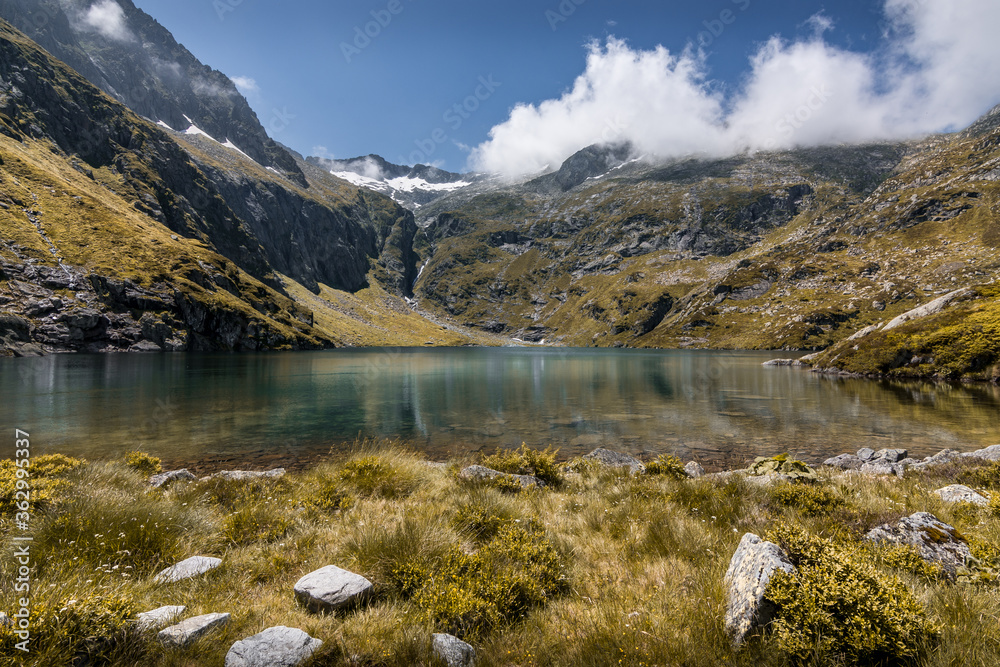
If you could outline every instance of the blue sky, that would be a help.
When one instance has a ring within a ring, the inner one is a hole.
[[[395,0],[265,3],[246,0],[136,0],[136,4],[159,21],[200,60],[240,81],[249,102],[274,138],[309,156],[322,150],[341,159],[375,152],[394,162],[432,162],[454,171],[466,168],[470,149],[488,141],[490,129],[507,122],[515,105],[560,101],[585,71],[599,71],[614,51],[626,68],[641,61],[675,68],[661,50],[659,61],[651,57],[659,45],[676,57],[689,45],[702,47],[695,78],[703,95],[721,101],[724,109],[755,76],[749,61],[780,34],[782,54],[799,59],[837,57],[849,65],[860,54],[868,59],[889,52],[892,43],[882,1],[842,0],[832,4],[809,0],[711,0],[700,2],[614,2],[607,0],[509,0],[492,3],[464,0]],[[563,99],[569,113],[550,103],[551,117],[529,119],[509,129],[522,135],[494,151],[479,152],[480,162],[490,167],[512,161],[525,165],[522,172],[557,159],[590,136],[566,137],[535,155],[531,144],[546,143],[551,134],[562,132],[559,122],[586,126],[592,119],[579,117],[581,104]],[[953,124],[983,112],[989,95],[965,101],[966,110],[924,120],[924,124]],[[943,0],[886,0],[916,14]],[[993,0],[963,0],[971,11],[988,11]],[[791,45],[812,42],[824,48],[793,55]],[[588,66],[588,44],[596,40],[602,45]],[[815,122],[813,135],[840,137]],[[605,48],[611,36],[624,42]],[[355,38],[367,28],[374,37]],[[523,127],[538,135],[524,137]],[[850,86],[838,81],[838,92]]]

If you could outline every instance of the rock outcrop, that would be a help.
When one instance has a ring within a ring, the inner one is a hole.
[[[792,573],[796,570],[782,549],[775,544],[761,540],[758,536],[748,533],[742,539],[732,559],[724,580],[726,599],[725,630],[736,645],[740,645],[750,633],[765,626],[772,621],[778,608],[764,596],[773,573],[780,571]]]

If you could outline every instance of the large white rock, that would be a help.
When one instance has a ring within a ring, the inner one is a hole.
[[[177,624],[161,630],[158,634],[159,639],[164,645],[183,647],[192,643],[214,628],[223,626],[230,621],[230,613],[212,613],[187,619]]]
[[[937,495],[945,502],[953,503],[958,502],[964,502],[984,506],[990,504],[988,499],[971,488],[963,485],[956,484],[945,487],[933,492]]]
[[[330,565],[303,576],[294,586],[295,597],[305,606],[312,611],[330,611],[362,602],[372,592],[373,584],[362,576]]]
[[[149,611],[138,614],[138,618],[137,627],[141,630],[158,630],[167,626],[174,622],[178,617],[186,611],[187,607],[178,605],[173,605],[169,606],[165,606]]]
[[[219,478],[234,481],[245,481],[255,479],[272,479],[284,476],[287,471],[283,468],[278,468],[266,471],[222,471],[211,476],[211,478]]]
[[[470,667],[475,664],[476,653],[474,648],[467,643],[451,635],[442,633],[432,634],[432,646],[435,656],[446,663],[447,667]]]
[[[236,642],[230,649],[225,658],[225,667],[295,667],[303,663],[317,650],[322,646],[323,642],[312,637],[300,629],[281,626],[275,626],[267,629],[258,634]]]
[[[201,575],[218,567],[222,564],[222,560],[214,557],[194,556],[163,570],[154,577],[154,583],[171,583],[185,579]]]
[[[952,526],[945,524],[929,513],[916,513],[908,517],[905,517],[895,524],[885,524],[869,531],[864,539],[876,542],[885,542],[916,547],[921,557],[926,561],[941,564],[948,575],[954,576],[958,568],[964,567],[971,557],[971,552],[965,540]]]
[[[725,619],[725,630],[735,645],[740,645],[751,631],[764,626],[772,621],[778,608],[763,596],[773,574],[779,570],[793,574],[796,570],[780,546],[762,540],[758,536],[749,533],[744,536],[733,557],[724,579],[727,603]]]
[[[967,297],[973,295],[973,291],[967,288],[963,288],[952,292],[919,307],[905,313],[890,321],[882,330],[885,331],[890,331],[914,319],[918,319],[939,313],[953,303],[963,300]]]

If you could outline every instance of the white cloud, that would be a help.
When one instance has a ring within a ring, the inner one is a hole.
[[[336,158],[333,153],[329,151],[328,147],[321,145],[317,145],[312,147],[311,152],[312,155],[323,158],[332,160]]]
[[[535,105],[517,104],[506,121],[492,128],[489,139],[471,151],[471,168],[516,176],[556,167],[571,154],[593,143],[629,141],[642,153],[668,157],[691,155],[719,156],[749,150],[901,138],[967,126],[1000,99],[1000,42],[994,33],[1000,22],[1000,4],[993,0],[884,0],[887,30],[884,44],[874,53],[858,53],[828,44],[823,35],[833,28],[833,20],[821,13],[808,22],[813,35],[792,42],[774,36],[751,57],[747,73],[739,89],[724,91],[707,74],[706,56],[690,47],[678,55],[664,49],[636,50],[617,38],[589,46],[585,71],[561,97]]]
[[[79,12],[75,28],[82,30],[96,32],[111,40],[120,41],[134,41],[134,36],[127,26],[127,21],[123,9],[113,0],[101,0]]]
[[[259,87],[256,81],[252,77],[237,76],[230,78],[243,95],[246,95],[259,92]]]

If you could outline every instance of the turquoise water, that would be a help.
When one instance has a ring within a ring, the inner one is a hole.
[[[800,369],[761,367],[774,353],[523,348],[350,350],[246,355],[138,355],[65,356],[0,360],[0,416],[12,439],[15,427],[30,432],[36,453],[56,452],[99,459],[132,449],[142,449],[173,463],[205,467],[301,464],[365,436],[399,438],[438,461],[457,454],[514,445],[557,446],[566,458],[602,446],[635,453],[674,453],[718,468],[789,450],[809,462],[862,447],[902,447],[923,456],[947,447],[968,450],[1000,443],[1000,393],[996,387],[882,382],[824,377]]]

